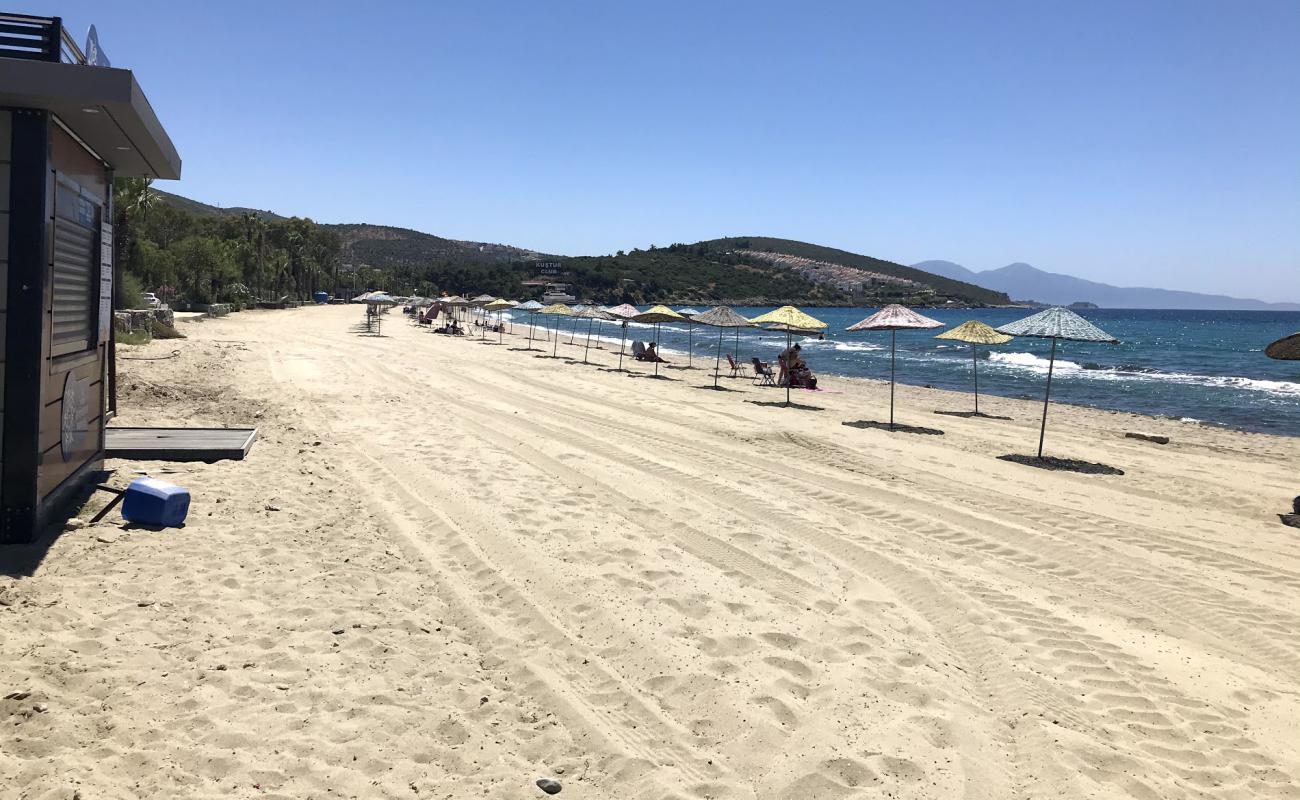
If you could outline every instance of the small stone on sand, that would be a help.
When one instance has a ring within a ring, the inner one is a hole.
[[[536,785],[546,793],[551,795],[558,794],[562,789],[561,784],[556,781],[548,779],[540,779],[536,781]]]

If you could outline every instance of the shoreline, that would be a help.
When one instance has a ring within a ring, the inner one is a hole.
[[[1060,397],[1055,393],[1051,399],[1052,409],[1061,406],[1111,413],[1129,414],[1141,421],[1170,422],[1185,426],[1194,425],[1210,429],[1291,439],[1300,438],[1300,426],[1290,433],[1235,427],[1231,423],[1165,414],[1148,413],[1141,411],[1070,401],[1068,394]],[[889,380],[857,375],[850,375],[823,369],[813,369],[817,377],[830,377],[837,381],[861,382],[889,386]],[[913,389],[948,393],[969,398],[972,394],[957,388],[948,388],[907,381],[905,373],[897,378],[897,387],[907,386]],[[980,394],[982,403],[985,397],[1017,402],[1037,403],[1041,415],[1041,395],[1037,400],[1028,392],[1014,396],[987,389],[982,384]],[[592,334],[593,351],[597,350],[595,342],[618,345],[620,338],[607,335]],[[668,345],[662,348],[663,354],[684,357],[688,355],[685,350]],[[562,347],[568,347],[566,335],[561,329]],[[697,330],[697,340],[706,339],[708,334]],[[580,333],[575,341],[580,348],[584,335]],[[526,316],[523,321],[515,320],[516,325],[527,326]],[[730,340],[724,340],[724,352],[729,348]],[[653,325],[644,324],[643,330],[653,330]],[[728,369],[724,359],[722,367],[724,376]],[[1041,391],[1044,380],[1037,385]],[[703,356],[697,355],[696,360],[703,360]],[[634,337],[628,337],[628,342],[633,341]],[[465,338],[476,338],[470,334]]]

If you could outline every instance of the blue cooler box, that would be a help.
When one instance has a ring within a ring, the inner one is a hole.
[[[123,520],[140,524],[167,527],[179,527],[185,522],[190,502],[190,494],[187,489],[149,477],[135,479],[125,490],[121,513]]]

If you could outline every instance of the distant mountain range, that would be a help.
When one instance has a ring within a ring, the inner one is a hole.
[[[1175,309],[1194,310],[1263,310],[1286,311],[1300,310],[1300,303],[1272,302],[1175,290],[1139,287],[1119,287],[1062,274],[1044,271],[1025,263],[1014,263],[1001,268],[977,272],[951,261],[930,260],[912,264],[915,268],[957,280],[1005,293],[1015,300],[1034,301],[1056,305],[1084,302],[1107,308]]]

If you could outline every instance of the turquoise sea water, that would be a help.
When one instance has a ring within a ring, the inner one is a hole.
[[[1300,329],[1300,312],[1240,312],[1145,310],[1089,310],[1081,314],[1117,338],[1120,344],[1059,343],[1052,391],[1054,401],[1199,421],[1245,430],[1300,436],[1300,363],[1271,360],[1261,352],[1269,342]],[[800,336],[806,360],[816,374],[889,379],[889,333],[846,333],[843,329],[878,309],[806,308],[808,312],[829,324],[825,340]],[[897,333],[897,376],[898,382],[969,391],[972,370],[970,345],[933,339],[937,331]],[[979,349],[980,393],[1022,398],[1042,398],[1050,341],[1018,338],[1003,346]],[[922,310],[950,327],[970,319],[980,319],[995,327],[1033,313],[1018,309]],[[770,361],[785,345],[785,334],[747,330],[740,332],[739,354],[745,359],[755,355]],[[718,331],[696,326],[691,346],[697,366],[712,365]],[[688,333],[685,325],[662,325],[660,339],[664,354],[688,352]],[[653,326],[629,325],[628,338],[652,338]],[[727,331],[722,352],[735,351],[733,333]],[[603,338],[618,340],[618,329],[606,323]],[[769,308],[737,308],[749,318]]]

